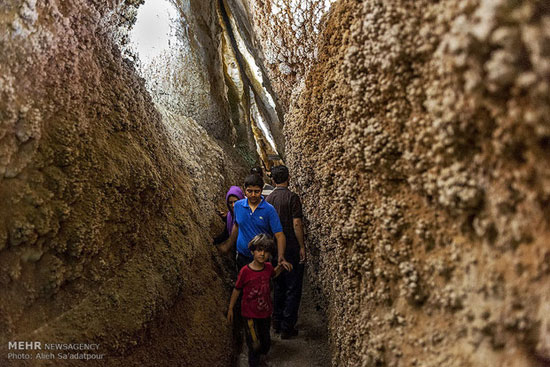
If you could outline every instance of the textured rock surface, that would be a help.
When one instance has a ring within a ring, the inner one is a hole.
[[[250,18],[252,38],[256,41],[254,45],[259,51],[257,55],[261,56],[273,87],[281,104],[281,109],[286,113],[294,95],[296,95],[296,86],[302,80],[316,58],[317,54],[316,42],[323,25],[322,18],[329,6],[334,0],[305,1],[273,0],[236,0],[232,2],[239,5],[242,1],[243,17]]]
[[[229,50],[223,52],[224,66],[226,73],[226,83],[229,87],[228,96],[231,105],[238,104],[243,113],[239,113],[239,120],[246,122],[246,126],[252,127],[249,135],[254,135],[260,156],[267,162],[267,156],[278,154],[284,157],[284,139],[282,129],[282,114],[269,80],[263,66],[263,59],[261,50],[256,40],[255,33],[251,31],[250,14],[245,4],[238,0],[232,1],[220,1],[220,23],[223,29],[224,37],[224,47]],[[266,131],[262,131],[260,119],[266,126]],[[272,146],[268,140],[273,142]]]
[[[267,22],[271,2],[227,1],[243,33],[245,45],[263,48],[253,56],[264,61],[285,112],[286,150],[296,190],[301,193],[307,218],[310,275],[323,296],[330,322],[334,365],[349,366],[535,366],[550,361],[550,249],[549,244],[550,192],[550,8],[542,1],[469,0],[461,1],[338,1],[329,14],[316,60],[314,38],[304,45],[292,38],[293,16],[285,18],[289,25]],[[228,365],[231,358],[230,332],[222,315],[228,299],[215,264],[220,259],[207,247],[210,231],[222,227],[213,215],[214,203],[242,172],[242,157],[252,162],[251,129],[238,123],[249,118],[250,101],[236,56],[229,53],[230,37],[222,32],[214,1],[179,1],[187,42],[153,72],[168,70],[172,78],[162,79],[160,92],[152,100],[130,62],[124,61],[110,35],[120,21],[115,15],[127,11],[108,1],[8,1],[0,7],[0,78],[0,353],[8,340],[100,342],[110,358],[101,363],[110,366],[146,365],[152,359],[159,365]],[[306,5],[304,30],[321,16]],[[123,8],[139,2],[126,1]]]
[[[112,1],[13,1],[0,4],[0,50],[0,240],[0,364],[5,366],[7,340],[100,343],[105,365],[119,366],[145,365],[153,359],[157,365],[215,365],[231,363],[231,331],[223,318],[228,294],[215,265],[219,260],[210,245],[211,233],[222,228],[213,206],[224,196],[224,189],[243,175],[242,158],[231,147],[230,136],[224,133],[229,125],[219,53],[219,30],[214,2],[192,1],[194,37],[202,42],[195,51],[197,73],[207,79],[180,99],[208,96],[201,105],[176,107],[152,100],[130,62],[124,61],[112,36],[125,8],[115,8]],[[172,76],[177,83],[188,76],[176,69]]]
[[[550,359],[549,336],[550,253],[549,236],[550,165],[550,90],[550,7],[541,1],[342,1],[335,3],[320,42],[319,59],[309,73],[303,90],[285,118],[288,158],[296,187],[302,196],[308,221],[310,270],[326,300],[333,343],[333,360],[336,365],[439,366],[536,366]]]

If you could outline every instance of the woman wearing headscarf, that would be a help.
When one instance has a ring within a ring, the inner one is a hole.
[[[234,203],[237,201],[245,198],[244,194],[242,190],[239,186],[231,186],[227,193],[225,197],[228,210],[227,213],[220,212],[218,213],[226,223],[226,225],[223,233],[218,236],[214,239],[214,244],[218,244],[226,240],[230,235],[234,225],[235,221],[233,209]]]

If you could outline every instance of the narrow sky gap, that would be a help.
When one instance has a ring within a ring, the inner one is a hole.
[[[169,49],[173,36],[172,27],[178,15],[176,10],[172,4],[167,0],[148,0],[138,10],[137,20],[130,33],[130,38],[138,53],[140,60],[145,64],[149,63],[164,51]]]
[[[231,19],[232,25],[239,50],[244,57],[255,77],[261,84],[268,101],[272,109],[275,110],[275,102],[272,96],[266,89],[264,85],[263,78],[261,70],[256,63],[253,57],[248,50],[237,29],[233,19]],[[266,138],[275,152],[277,151],[271,132],[269,128],[262,118],[258,110],[257,114],[258,118],[257,120],[260,128],[263,132]],[[257,109],[254,101],[252,106]]]
[[[251,70],[255,77],[261,84],[269,104],[271,108],[275,111],[276,109],[275,102],[272,96],[267,90],[264,85],[263,76],[261,70],[256,63],[254,58],[249,51],[245,43],[240,34],[236,24],[233,18],[229,17],[232,27],[234,31],[233,33],[238,47],[240,52],[244,57],[246,62],[249,66]],[[277,151],[271,132],[265,121],[261,118],[260,113],[258,113],[258,120],[260,129],[263,131],[264,135],[268,141],[275,152]]]
[[[253,118],[255,119],[258,124],[258,127],[263,131],[264,135],[268,141],[274,151],[277,152],[276,146],[270,130],[261,115],[256,104],[253,91],[250,89],[251,110]]]
[[[139,57],[144,66],[149,64],[176,44],[175,33],[173,30],[176,24],[178,13],[174,6],[167,0],[147,0],[138,10],[137,21],[130,33],[130,38]],[[261,69],[248,49],[237,28],[234,19],[230,18],[234,32],[235,38],[239,49],[254,76],[262,86],[270,109],[271,107],[275,112],[275,102],[273,97],[265,88],[263,75]],[[261,130],[274,151],[277,152],[275,143],[269,127],[264,120],[258,110],[258,107],[253,103],[251,112],[255,115],[258,126]],[[300,11],[300,0],[292,0],[292,6],[296,8],[295,16],[301,16]],[[330,6],[335,0],[323,0],[326,11]],[[274,15],[277,16],[277,6],[274,9]]]

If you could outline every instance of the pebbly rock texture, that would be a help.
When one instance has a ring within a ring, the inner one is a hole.
[[[227,105],[223,96],[215,95],[199,110],[171,109],[151,98],[132,63],[123,58],[113,36],[121,20],[118,15],[131,12],[141,2],[81,1],[51,1],[47,2],[7,0],[0,7],[0,76],[0,365],[80,365],[74,361],[6,361],[8,341],[18,340],[48,343],[100,343],[104,359],[86,365],[124,366],[155,365],[229,365],[232,358],[231,330],[223,317],[229,294],[218,267],[220,259],[210,244],[212,235],[223,227],[214,210],[228,186],[235,183],[245,173],[242,155],[232,149],[227,131]],[[206,40],[195,53],[218,54],[219,36],[214,2],[193,2],[202,13],[194,20],[197,40]],[[222,67],[198,70],[211,79],[188,93],[211,95],[202,89],[223,81]]]
[[[228,134],[232,127],[231,121],[228,117],[229,111],[225,90],[224,75],[222,71],[222,54],[219,49],[220,45],[221,30],[217,17],[217,1],[186,1],[174,2],[176,10],[180,17],[171,26],[175,27],[175,32],[178,36],[172,39],[171,48],[150,63],[142,66],[142,73],[147,82],[147,86],[156,102],[162,104],[174,112],[191,118],[207,131],[214,138],[230,143],[238,138],[233,134]]]
[[[209,246],[210,234],[223,227],[214,214],[214,203],[246,172],[243,166],[256,160],[254,136],[265,145],[256,121],[261,113],[274,126],[276,145],[282,141],[275,118],[285,112],[286,155],[296,190],[302,195],[308,228],[309,274],[322,295],[329,317],[334,365],[347,366],[538,366],[550,361],[550,249],[549,244],[550,157],[550,9],[543,1],[467,0],[369,1],[339,0],[321,26],[320,2],[304,1],[304,21],[293,16],[291,3],[244,1],[178,1],[183,29],[181,46],[150,72],[161,80],[159,94],[136,75],[134,65],[122,57],[113,35],[120,23],[130,23],[139,1],[46,2],[7,0],[0,7],[0,104],[0,358],[5,358],[7,340],[100,343],[106,358],[85,365],[132,366],[149,364],[207,366],[231,364],[231,331],[223,319],[228,295],[218,257]],[[240,57],[229,27],[239,31],[255,62],[264,61],[273,86],[264,77],[264,86]],[[288,6],[282,22],[267,22],[275,4]],[[265,92],[277,91],[281,103],[270,110]],[[305,44],[298,40],[299,33],[313,30]],[[13,360],[16,366],[39,364]],[[316,30],[323,29],[316,47]],[[61,365],[59,360],[40,364]]]
[[[295,187],[303,199],[308,230],[309,272],[324,296],[329,317],[334,365],[346,366],[545,366],[550,359],[550,225],[550,87],[550,6],[540,1],[469,0],[465,1],[360,1],[342,0],[334,4],[319,44],[319,57],[307,75],[304,88],[285,116],[286,151]]]
[[[296,87],[303,79],[317,56],[317,41],[324,24],[322,20],[329,6],[335,0],[307,1],[269,0],[234,0],[236,9],[242,9],[238,14],[243,18],[249,19],[252,38],[264,65],[280,104],[281,110],[286,114],[293,98],[297,93]]]

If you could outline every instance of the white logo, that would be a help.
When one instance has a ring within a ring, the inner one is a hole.
[[[259,219],[263,220],[263,217],[261,216],[260,215]]]

